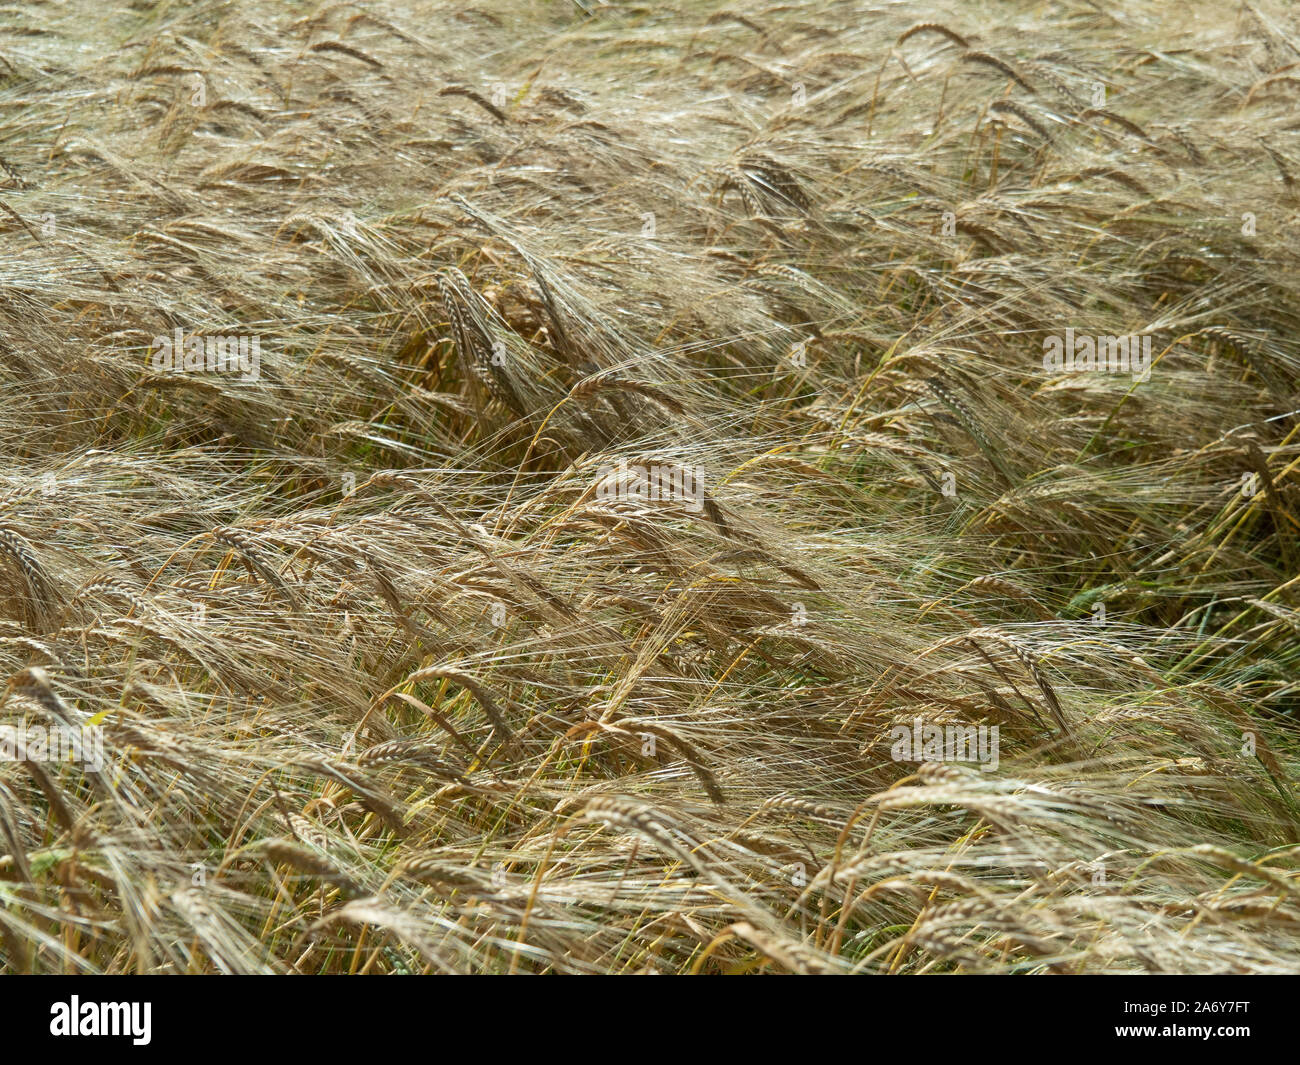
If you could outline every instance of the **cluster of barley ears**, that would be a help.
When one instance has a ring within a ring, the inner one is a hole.
[[[1300,814],[1295,784],[1300,683],[1300,254],[1296,253],[1300,23],[1280,0],[865,5],[835,0],[584,4],[402,0],[312,4],[73,2],[0,9],[0,725],[103,729],[106,763],[0,762],[0,966],[9,973],[1280,972],[1300,967]],[[1065,332],[1152,337],[1151,377],[1043,372],[1043,337]],[[999,766],[894,762],[890,728],[915,722],[999,727]],[[154,369],[150,344],[175,331],[261,338],[259,379]],[[619,461],[701,470],[697,502],[604,497],[596,488]]]

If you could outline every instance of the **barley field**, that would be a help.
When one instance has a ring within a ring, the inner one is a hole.
[[[1279,0],[561,2],[36,0],[0,9],[0,970],[6,973],[1268,974],[1300,971],[1300,197],[1300,15]]]

